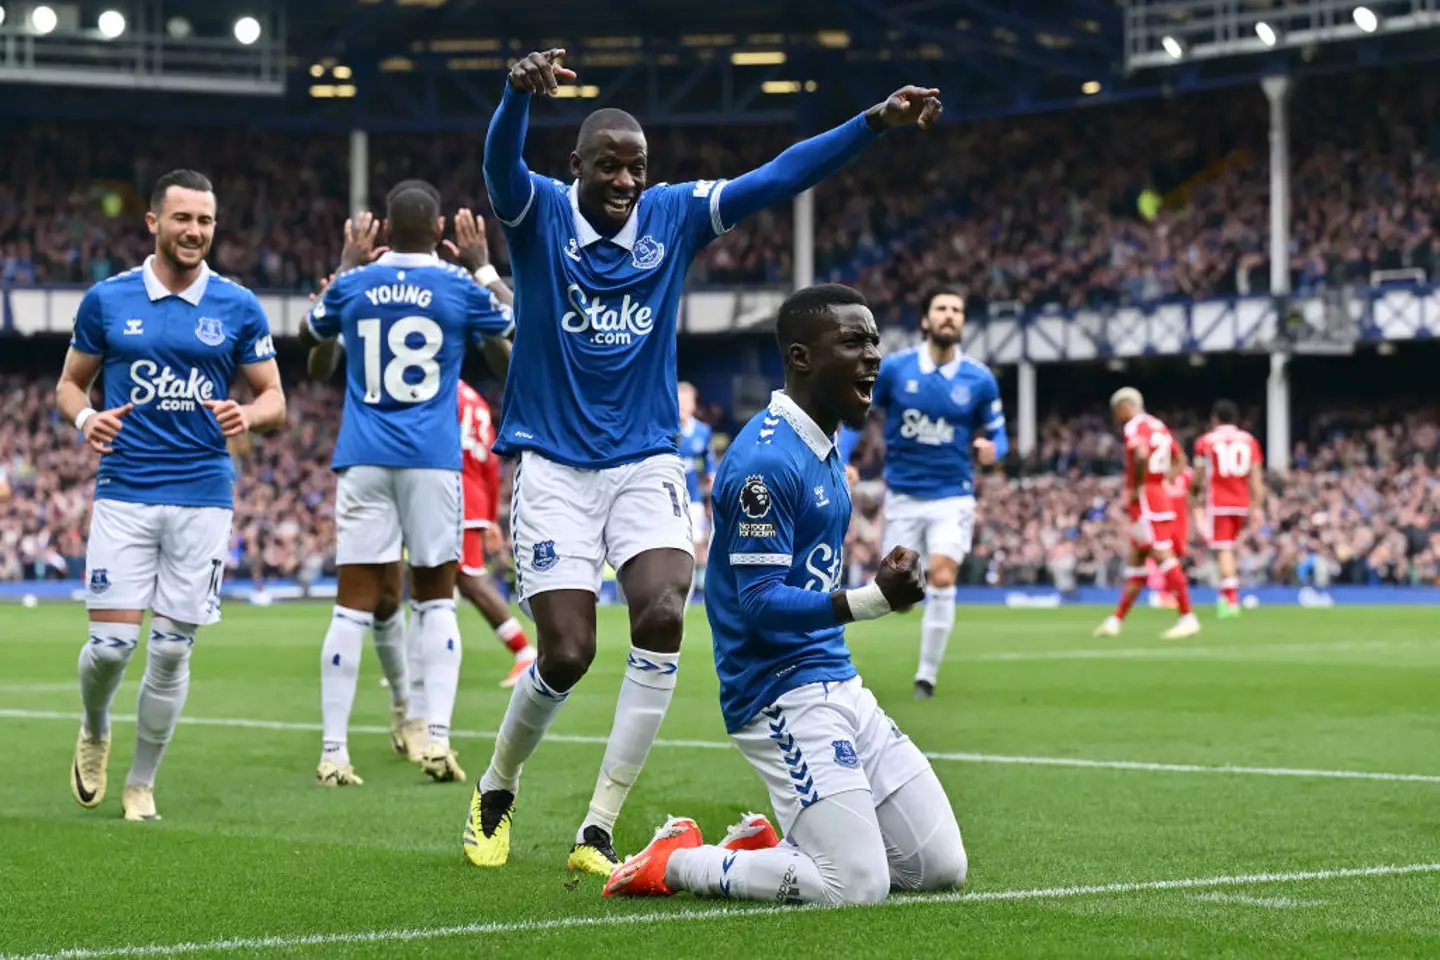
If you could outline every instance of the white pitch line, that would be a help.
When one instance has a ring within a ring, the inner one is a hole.
[[[947,657],[947,661],[988,662],[1107,659],[1206,659],[1233,656],[1243,659],[1254,658],[1247,655],[1274,653],[1323,653],[1405,648],[1432,645],[1434,640],[1374,640],[1317,644],[1311,643],[1109,648],[1020,651],[1004,651]]]
[[[1118,770],[1138,772],[1239,775],[1428,783],[1440,783],[1439,775],[1324,769],[1187,764],[1015,755],[997,755],[967,752],[925,752],[932,761],[983,764],[1019,765]],[[179,723],[190,725],[318,733],[323,729],[319,723],[230,718],[182,717]],[[79,713],[0,708],[0,719],[79,721],[83,716]],[[732,744],[722,741],[679,739],[659,739],[653,744],[658,747],[687,749],[732,750]],[[608,738],[599,736],[547,733],[545,739],[552,742],[594,745],[608,744]],[[451,738],[490,740],[495,738],[494,731],[451,730]],[[389,736],[389,726],[358,725],[349,727],[351,733]],[[112,721],[134,723],[134,716],[113,716]]]
[[[1322,900],[1308,900],[1285,897],[1259,897],[1243,894],[1219,892],[1196,894],[1193,899],[1201,901],[1228,904],[1235,904],[1276,909],[1291,909],[1305,907],[1323,906],[1327,902]]]
[[[89,948],[72,948],[43,953],[0,955],[0,960],[105,960],[109,958],[174,956],[204,952],[280,950],[316,946],[411,942],[461,936],[503,935],[581,928],[632,926],[766,916],[835,908],[803,906],[774,906],[749,908],[690,909],[668,912],[620,914],[527,921],[478,923],[428,928],[408,928],[292,936],[268,936],[179,943]],[[874,906],[852,909],[877,909],[1070,898],[1074,897],[1376,877],[1440,872],[1440,862],[1280,873],[1265,873],[1076,886],[895,897]]]

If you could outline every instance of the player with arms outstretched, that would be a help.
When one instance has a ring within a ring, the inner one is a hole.
[[[588,813],[577,829],[567,866],[606,877],[618,861],[611,840],[614,823],[654,741],[675,689],[686,602],[693,579],[693,546],[683,464],[679,456],[676,357],[678,305],[688,267],[701,248],[744,218],[818,184],[893,126],[931,126],[941,111],[937,90],[909,86],[841,126],[788,149],[771,162],[734,180],[648,186],[647,141],[637,120],[620,109],[600,109],[583,121],[570,162],[573,184],[531,174],[522,156],[531,97],[552,95],[576,74],[557,63],[563,50],[530,54],[513,65],[485,141],[484,170],[492,205],[504,228],[512,260],[519,323],[514,358],[517,375],[507,382],[497,453],[516,459],[511,527],[519,594],[536,622],[539,659],[513,693],[488,768],[477,784],[463,836],[464,853],[474,865],[499,866],[508,860],[511,815],[522,767],[595,657],[596,601],[607,561],[616,571],[630,614],[631,646],[612,728]]]
[[[709,512],[709,501],[716,464],[711,427],[695,417],[697,395],[694,386],[686,381],[678,384],[678,404],[680,419],[679,453],[685,464],[685,474],[695,560],[695,586],[703,590],[707,565],[710,521]]]
[[[467,342],[484,337],[487,353],[504,355],[511,311],[475,282],[468,268],[444,263],[435,252],[444,230],[437,190],[423,180],[397,184],[386,200],[390,247],[369,263],[379,223],[367,212],[348,222],[340,272],[307,317],[308,334],[325,339],[343,335],[347,344],[345,409],[332,463],[337,473],[337,601],[322,652],[323,747],[316,780],[328,786],[360,784],[348,754],[347,736],[364,636],[371,627],[390,566],[408,549],[427,704],[428,742],[419,764],[437,782],[465,778],[448,739],[462,653],[453,597],[456,567],[462,549],[461,444],[457,415],[459,374]]]
[[[785,360],[785,389],[738,434],[720,465],[714,488],[714,553],[707,601],[724,721],[733,740],[764,782],[787,841],[782,847],[766,817],[748,813],[717,846],[703,846],[699,826],[689,818],[668,819],[645,849],[618,868],[605,887],[606,896],[656,896],[687,890],[703,896],[832,905],[880,902],[891,889],[937,891],[964,883],[967,857],[950,801],[925,756],[885,713],[857,675],[845,638],[845,625],[907,608],[925,596],[917,552],[897,546],[883,560],[874,582],[856,590],[839,589],[852,505],[843,463],[832,442],[839,422],[863,423],[880,363],[878,330],[862,295],[849,287],[827,284],[801,289],[786,300],[779,313],[776,335]]]
[[[955,590],[960,564],[971,549],[976,509],[974,476],[976,464],[991,466],[1008,452],[1004,414],[995,377],[986,365],[964,355],[959,346],[965,323],[965,293],[957,288],[941,287],[926,294],[921,305],[921,345],[888,357],[882,363],[874,395],[874,405],[885,409],[885,551],[897,545],[914,546],[925,559],[928,582],[914,692],[917,699],[931,699],[955,619]]]
[[[1094,631],[1094,636],[1119,636],[1124,620],[1146,582],[1145,559],[1154,558],[1167,591],[1175,597],[1179,618],[1176,624],[1162,635],[1166,639],[1180,639],[1200,633],[1200,624],[1191,609],[1187,579],[1174,552],[1175,508],[1166,490],[1175,454],[1173,438],[1164,424],[1144,411],[1143,398],[1138,390],[1128,387],[1115,391],[1110,400],[1113,419],[1125,438],[1124,490],[1129,524],[1129,546],[1126,568],[1126,582],[1117,610]]]
[[[219,621],[221,584],[232,525],[234,470],[226,440],[250,431],[266,432],[285,423],[285,402],[267,318],[253,293],[211,272],[205,261],[216,228],[216,200],[209,179],[193,170],[175,170],[157,180],[145,222],[155,238],[155,253],[140,266],[97,284],[82,298],[55,398],[60,415],[77,427],[100,457],[86,559],[89,638],[78,659],[83,717],[70,777],[72,794],[84,808],[99,806],[106,793],[111,703],[136,646],[145,610],[151,611],[146,667],[139,692],[136,750],[120,803],[126,820],[157,820],[153,789],[156,773],[188,694],[190,654],[199,628]],[[255,400],[242,406],[228,396],[237,372],[248,382]],[[99,413],[89,406],[90,389],[103,368],[105,409]]]
[[[1222,399],[1215,403],[1212,412],[1212,428],[1197,441],[1193,463],[1201,482],[1196,491],[1203,504],[1203,533],[1208,547],[1216,553],[1220,592],[1217,598],[1217,615],[1223,619],[1240,615],[1238,570],[1235,551],[1248,519],[1257,527],[1262,523],[1264,494],[1263,473],[1263,453],[1257,438],[1238,426],[1239,412],[1234,402]]]

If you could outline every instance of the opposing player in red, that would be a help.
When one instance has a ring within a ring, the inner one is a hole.
[[[1162,635],[1166,639],[1178,639],[1196,635],[1201,627],[1190,606],[1188,584],[1174,551],[1176,510],[1165,487],[1171,473],[1174,442],[1167,428],[1156,418],[1145,413],[1141,393],[1130,386],[1116,391],[1110,402],[1112,414],[1125,439],[1125,494],[1130,536],[1124,592],[1117,608],[1094,632],[1096,636],[1118,636],[1123,622],[1145,584],[1144,560],[1151,556],[1158,564],[1168,591],[1175,596],[1179,618],[1176,624]]]
[[[495,437],[495,427],[490,406],[481,394],[462,381],[459,386],[459,413],[462,440],[464,531],[457,587],[461,594],[477,608],[515,658],[511,670],[500,686],[510,688],[536,658],[535,648],[530,645],[522,627],[487,575],[486,556],[502,549],[497,525],[500,490],[499,460],[491,450]]]
[[[1217,601],[1217,615],[1222,618],[1239,616],[1238,579],[1235,549],[1249,517],[1259,526],[1263,501],[1263,458],[1260,444],[1254,436],[1237,426],[1238,410],[1234,402],[1222,399],[1216,402],[1212,411],[1212,429],[1197,440],[1194,462],[1200,485],[1197,491],[1203,503],[1203,530],[1207,546],[1216,553],[1220,592]]]
[[[1193,469],[1186,463],[1183,454],[1172,458],[1171,472],[1165,483],[1165,490],[1170,500],[1174,514],[1174,527],[1172,531],[1172,547],[1175,558],[1183,563],[1187,555],[1190,531],[1188,508],[1194,476]],[[1152,589],[1156,589],[1154,581],[1159,580],[1160,605],[1167,609],[1175,609],[1179,603],[1174,594],[1166,587],[1163,574],[1159,574],[1157,569],[1151,583]]]

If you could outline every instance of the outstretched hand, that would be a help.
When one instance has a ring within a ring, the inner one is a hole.
[[[867,123],[874,129],[887,129],[915,124],[920,130],[929,130],[937,121],[943,109],[938,89],[907,85],[893,93],[884,101],[867,110]]]
[[[341,255],[340,272],[352,269],[372,262],[388,250],[386,246],[375,246],[382,224],[381,220],[368,211],[362,211],[354,219],[347,219],[344,226],[344,244]]]
[[[489,263],[487,235],[484,221],[467,208],[461,208],[457,213],[455,219],[455,241],[445,240],[442,247],[445,259],[459,264],[472,273]]]
[[[540,52],[532,52],[511,66],[508,77],[509,84],[519,92],[552,97],[558,89],[560,81],[574,81],[577,75],[574,71],[560,65],[557,61],[564,57],[565,51],[562,47]]]

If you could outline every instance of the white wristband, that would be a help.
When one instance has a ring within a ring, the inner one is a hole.
[[[83,432],[83,428],[88,419],[97,413],[95,409],[90,407],[86,407],[75,417],[74,425],[77,430]]]
[[[852,616],[855,621],[875,620],[891,612],[891,606],[878,586],[873,582],[864,587],[846,592],[846,598]]]
[[[482,285],[487,287],[496,282],[500,279],[498,271],[492,264],[485,264],[476,270],[474,274],[476,281]]]

